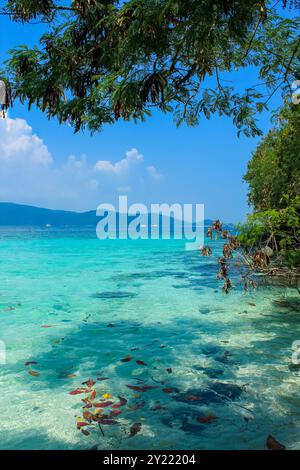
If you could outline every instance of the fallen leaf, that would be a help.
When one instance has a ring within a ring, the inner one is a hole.
[[[94,387],[92,386],[95,385],[96,382],[90,379],[88,380],[87,381],[82,383],[83,385],[87,385],[88,388]]]
[[[97,378],[98,381],[102,381],[109,380],[109,378],[105,377],[100,377],[102,378]]]
[[[253,302],[249,301],[248,304],[249,305],[254,307],[257,305]]]
[[[277,441],[272,435],[269,435],[267,439],[266,444],[267,448],[271,450],[285,450],[285,446]]]
[[[113,404],[113,402],[111,401],[107,401],[109,402],[104,402],[94,403],[94,405],[93,406],[97,408],[102,408],[107,407]]]
[[[204,399],[201,396],[197,395],[189,395],[185,397],[185,401],[200,401]]]
[[[218,417],[214,415],[210,414],[212,415],[202,416],[197,418],[197,421],[204,424],[209,423],[217,419],[218,419]]]
[[[149,390],[152,390],[158,388],[157,386],[146,386],[146,385],[142,387],[129,385],[125,385],[130,389],[131,389],[135,391],[145,392]]]
[[[112,417],[113,416],[117,416],[121,414],[123,412],[120,410],[114,409],[116,410],[114,410],[110,413]]]
[[[82,434],[86,435],[84,436],[89,436],[90,434],[90,432],[84,429],[81,429]]]
[[[77,429],[80,429],[85,426],[88,426],[89,424],[88,422],[80,421],[79,421],[76,423]]]
[[[97,392],[94,390],[93,390],[90,396],[90,400],[94,400],[97,395]]]
[[[127,356],[122,359],[121,358],[121,362],[128,362],[132,360],[132,356],[129,355]]]
[[[36,361],[29,361],[25,363],[25,366],[34,365],[38,364],[37,363]]]
[[[148,365],[144,362],[140,360],[138,360],[135,362],[139,365],[143,366],[147,366]]]
[[[127,400],[125,398],[121,397],[119,397],[120,402],[117,404],[115,404],[111,407],[114,408],[119,408],[127,404]]]
[[[32,370],[28,370],[28,374],[30,374],[30,375],[35,377],[40,376],[40,373],[36,371]]]
[[[175,388],[165,388],[164,387],[163,392],[169,394],[175,393],[179,393],[179,390],[178,389],[174,387]]]
[[[166,370],[170,375],[173,371],[172,370],[172,368],[167,368]]]
[[[53,325],[42,325],[41,328],[49,328],[53,327]]]
[[[140,348],[136,347],[134,348],[132,348],[131,351],[132,352],[138,351]]]
[[[130,437],[136,436],[135,435],[139,432],[140,432],[142,425],[142,424],[138,422],[136,423],[135,423],[131,426],[130,431]]]
[[[74,373],[75,374],[70,374],[65,377],[69,379],[76,377],[78,375]]]
[[[87,392],[87,389],[83,388],[78,388],[68,393],[71,395],[75,395],[85,393]]]
[[[118,424],[118,421],[111,419],[101,418],[97,421],[101,424],[106,425],[113,425]]]
[[[88,411],[84,411],[83,414],[83,416],[86,420],[91,421],[92,421],[93,417],[93,414],[92,413]]]
[[[114,325],[110,323],[110,324],[107,325],[107,327],[114,327],[116,325]]]

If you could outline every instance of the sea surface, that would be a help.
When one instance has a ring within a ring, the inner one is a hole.
[[[6,364],[0,365],[0,449],[89,449],[95,446],[102,449],[266,449],[267,436],[272,435],[288,449],[300,449],[300,369],[292,363],[292,342],[300,339],[299,294],[295,289],[272,287],[261,284],[256,291],[244,292],[237,269],[231,274],[235,288],[228,296],[222,292],[222,283],[216,279],[217,261],[222,245],[220,241],[209,242],[214,252],[212,257],[201,257],[198,251],[186,251],[184,241],[172,240],[135,241],[117,240],[101,241],[96,238],[94,230],[15,229],[3,227],[0,231],[0,339],[6,347]],[[82,416],[83,411],[98,409],[102,415],[102,424],[89,424]],[[94,389],[98,395],[93,402],[101,406],[82,409]],[[69,394],[79,388],[82,393]]]

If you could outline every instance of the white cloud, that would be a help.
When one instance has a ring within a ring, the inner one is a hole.
[[[135,148],[127,151],[124,158],[114,162],[107,160],[98,160],[95,165],[95,155],[92,161],[85,155],[78,157],[72,154],[62,163],[56,162],[43,140],[34,133],[32,129],[24,119],[8,119],[0,120],[0,200],[56,208],[79,210],[95,209],[102,200],[109,202],[115,199],[118,193],[129,193],[142,195],[151,193],[151,180],[157,180],[163,178],[153,165],[146,167],[143,155]],[[145,176],[148,176],[147,186],[145,182]]]
[[[148,174],[154,179],[158,181],[159,181],[165,178],[164,177],[161,173],[159,173],[155,166],[148,166],[147,169]]]
[[[144,159],[143,155],[140,154],[137,149],[133,148],[130,151],[126,152],[126,158],[116,162],[117,163],[112,163],[107,160],[100,160],[96,163],[95,168],[97,171],[111,173],[117,175],[123,175],[129,172],[131,168],[138,164],[143,163]]]
[[[19,119],[12,120],[14,119],[1,119],[0,124],[0,130],[1,160],[12,160],[26,163],[31,162],[38,164],[47,166],[53,162],[53,160],[46,146],[43,142],[37,135],[33,134],[32,129],[25,120]]]

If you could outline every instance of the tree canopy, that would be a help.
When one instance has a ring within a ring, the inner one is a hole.
[[[300,105],[290,105],[286,104],[278,115],[276,126],[272,129],[259,145],[248,164],[248,169],[245,179],[249,185],[249,202],[253,207],[254,213],[248,217],[248,222],[241,229],[240,241],[249,247],[267,243],[292,264],[300,266],[300,144],[299,140],[300,126]]]
[[[300,77],[300,57],[299,20],[297,13],[298,1],[240,0],[129,0],[124,2],[111,0],[75,0],[71,1],[41,0],[9,0],[4,3],[2,14],[7,14],[15,21],[30,22],[42,21],[48,24],[47,30],[36,47],[19,46],[12,50],[1,77],[9,82],[13,97],[28,102],[30,108],[34,103],[50,117],[57,117],[60,122],[68,122],[78,131],[87,126],[92,132],[101,129],[102,125],[122,119],[144,120],[156,107],[164,112],[172,112],[177,123],[185,122],[190,125],[197,125],[201,116],[208,118],[214,113],[229,116],[240,131],[249,136],[260,134],[256,121],[256,114],[266,108],[272,95],[279,89],[284,96],[290,95],[292,82]],[[229,82],[232,73],[246,67],[256,68],[260,82],[247,88],[242,82],[235,86]],[[288,2],[293,10],[293,19],[281,17],[277,9],[286,7]]]

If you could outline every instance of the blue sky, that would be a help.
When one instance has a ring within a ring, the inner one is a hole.
[[[29,112],[25,106],[17,102],[9,113],[10,123],[1,123],[0,136],[4,150],[0,170],[0,201],[9,201],[53,208],[80,210],[93,209],[102,202],[116,202],[118,194],[128,194],[129,202],[152,203],[205,203],[205,218],[221,218],[226,221],[236,222],[244,219],[250,209],[247,205],[247,186],[242,180],[249,159],[259,139],[237,137],[236,129],[228,118],[213,117],[209,122],[203,118],[198,128],[189,128],[185,125],[177,128],[171,115],[164,115],[157,112],[144,123],[137,124],[120,122],[113,126],[107,126],[99,133],[92,136],[87,132],[74,135],[73,130],[65,125],[59,125],[56,120],[49,121],[40,111],[33,109]],[[1,17],[0,38],[1,61],[7,58],[7,50],[21,44],[31,45],[37,42],[43,26],[37,25],[23,25],[10,22],[8,18]],[[257,83],[254,71],[245,70],[235,77],[239,86]],[[270,127],[270,113],[266,113],[260,117],[260,127],[266,132]],[[275,96],[271,103],[271,108],[277,108],[281,98]]]

